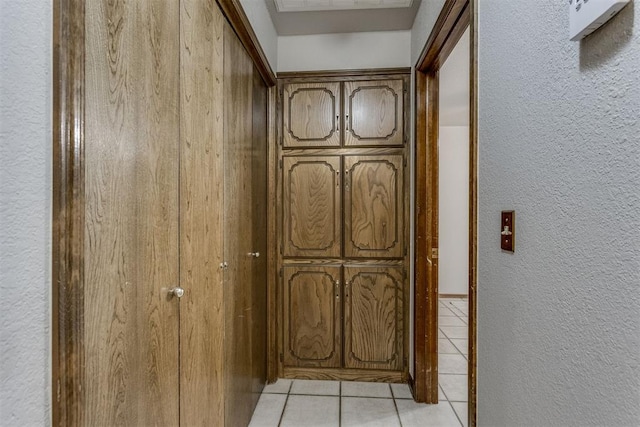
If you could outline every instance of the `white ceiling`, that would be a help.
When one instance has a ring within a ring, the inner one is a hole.
[[[467,29],[460,40],[456,45],[454,49],[440,69],[439,77],[440,81],[439,97],[439,118],[440,126],[469,126],[470,78],[469,72],[470,66],[470,40],[469,29]]]
[[[408,30],[412,27],[415,16],[422,0],[264,0],[270,14],[278,35],[300,35],[380,31]],[[279,11],[276,2],[286,10],[299,10],[297,11]]]

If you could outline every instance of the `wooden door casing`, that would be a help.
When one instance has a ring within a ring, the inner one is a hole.
[[[345,181],[344,252],[346,258],[401,258],[405,255],[404,240],[405,227],[404,222],[404,161],[402,155],[364,156],[344,156]]]
[[[335,368],[341,366],[341,270],[340,266],[306,267],[287,266],[283,268],[284,336],[285,347],[283,356],[284,366],[303,367],[314,367]]]
[[[404,350],[405,320],[404,309],[405,289],[403,269],[398,267],[366,267],[344,266],[344,365],[349,368],[394,370],[403,368],[404,362]]]
[[[76,159],[84,168],[84,186],[73,190],[85,191],[80,201],[84,206],[85,227],[83,238],[83,284],[66,292],[84,292],[82,317],[74,320],[82,334],[84,354],[73,354],[81,370],[79,406],[82,412],[79,425],[179,425],[179,300],[168,297],[167,289],[178,284],[179,152],[179,11],[179,3],[141,0],[134,2],[86,2],[86,42],[84,121],[76,120],[84,130],[83,157]]]
[[[325,83],[296,83],[286,84],[283,89],[283,146],[288,147],[339,147],[341,138],[339,127],[340,119],[340,82],[327,82]]]
[[[283,230],[284,234],[283,251],[285,257],[312,257],[316,258],[341,256],[341,160],[339,156],[286,156],[283,160]]]
[[[405,143],[404,126],[404,85],[402,79],[394,79],[390,80],[362,81],[350,81],[344,82],[344,91],[343,96],[345,120],[344,139],[344,146],[400,146]]]

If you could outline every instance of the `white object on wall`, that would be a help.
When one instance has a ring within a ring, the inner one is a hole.
[[[570,8],[570,37],[572,41],[578,41],[590,34],[603,25],[614,16],[632,0],[569,0]]]

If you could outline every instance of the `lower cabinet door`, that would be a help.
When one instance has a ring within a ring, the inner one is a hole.
[[[293,267],[284,267],[283,277],[284,297],[283,315],[284,319],[284,348],[283,361],[285,366],[296,367],[329,367],[336,368],[341,366],[341,293],[340,266],[307,267],[303,265]]]
[[[344,323],[345,344],[344,355],[344,363],[347,368],[394,370],[403,369],[404,345],[404,276],[402,267],[344,267],[345,286],[344,291],[345,314]]]

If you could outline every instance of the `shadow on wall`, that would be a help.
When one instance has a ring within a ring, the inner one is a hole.
[[[585,71],[595,69],[607,64],[609,60],[615,58],[619,51],[623,49],[633,38],[634,16],[634,2],[631,2],[614,17],[602,27],[590,35],[580,41],[580,71]]]

